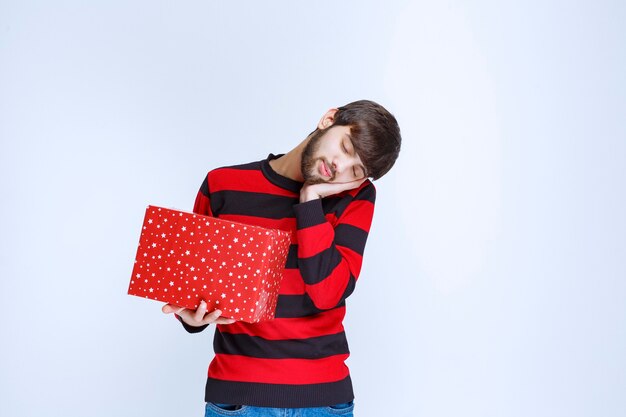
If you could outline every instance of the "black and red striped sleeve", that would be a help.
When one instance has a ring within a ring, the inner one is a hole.
[[[204,179],[196,196],[193,211],[194,213],[209,216],[213,216],[210,204],[209,192],[208,177],[208,173]]]
[[[352,199],[344,210],[339,214],[334,225],[326,218],[320,198],[295,205],[298,245],[298,267],[305,283],[305,290],[317,308],[324,310],[334,308],[343,302],[353,291],[361,269],[363,255],[373,216],[376,193],[374,185],[367,180],[359,189],[355,190]]]

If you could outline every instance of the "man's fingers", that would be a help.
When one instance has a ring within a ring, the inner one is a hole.
[[[207,314],[207,304],[203,299],[199,306],[195,311],[170,304],[166,304],[162,308],[163,313],[168,314],[174,313],[182,317],[185,322],[191,325],[218,324],[233,324],[236,320],[228,318],[220,317],[223,311],[219,310],[215,310]]]
[[[236,320],[229,318],[224,317],[220,317],[222,313],[221,310],[215,310],[208,316],[210,319],[209,323],[220,324],[231,324],[235,322]]]
[[[230,318],[220,317],[216,319],[215,324],[231,324],[235,323],[236,320]]]
[[[198,322],[202,321],[206,313],[206,302],[202,299],[199,306],[196,310],[194,314],[194,320]]]
[[[345,184],[347,184],[347,186],[346,190],[357,188],[365,182],[368,178],[366,177],[364,178],[355,180]]]
[[[315,184],[310,187],[318,187],[317,192],[321,197],[325,197],[343,192],[349,190],[357,188],[369,178],[364,178],[346,182],[327,183]]]
[[[215,322],[220,316],[222,312],[218,309],[219,310],[214,310],[214,311],[208,314],[204,317],[204,320],[202,320],[204,324],[211,324]]]
[[[174,313],[179,314],[180,311],[184,310],[184,308],[170,304],[165,304],[162,308],[162,312],[166,314],[169,314]]]

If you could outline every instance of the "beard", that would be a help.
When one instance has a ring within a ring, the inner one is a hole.
[[[332,177],[327,180],[318,175],[316,168],[316,163],[319,161],[323,161],[323,158],[316,158],[315,155],[319,148],[321,140],[325,132],[325,130],[318,129],[312,133],[309,141],[303,150],[301,158],[301,170],[305,183],[310,184],[317,184],[331,182],[335,177],[334,171],[331,171]],[[329,163],[324,161],[328,169],[332,170]]]

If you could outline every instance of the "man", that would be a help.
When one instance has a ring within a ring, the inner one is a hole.
[[[221,310],[208,312],[203,301],[195,312],[168,304],[163,307],[163,313],[175,313],[188,333],[203,331],[209,324],[216,324],[214,343],[215,357],[209,366],[205,395],[206,416],[240,415],[251,416],[296,415],[300,416],[353,415],[353,392],[348,367],[344,364],[349,352],[342,322],[345,315],[345,300],[353,291],[361,269],[363,253],[374,210],[375,188],[369,178],[376,180],[389,171],[397,159],[401,144],[400,130],[395,118],[381,106],[371,101],[361,100],[325,112],[313,133],[285,155],[269,155],[266,159],[248,164],[219,168],[208,172],[195,199],[194,212],[240,222],[291,231],[293,237],[281,285],[275,320],[253,324],[238,322],[221,316]]]

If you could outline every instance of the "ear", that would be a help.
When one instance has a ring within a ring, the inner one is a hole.
[[[323,115],[319,122],[317,127],[320,129],[325,129],[331,126],[334,122],[334,117],[336,113],[339,110],[336,108],[331,108]]]

